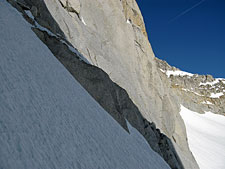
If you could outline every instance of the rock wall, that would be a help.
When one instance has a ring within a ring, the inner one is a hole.
[[[82,86],[90,93],[93,97],[114,119],[128,132],[129,132],[127,125],[126,120],[143,135],[146,140],[155,152],[161,155],[171,168],[184,168],[177,153],[169,138],[160,132],[160,130],[156,128],[155,124],[149,122],[142,116],[140,112],[136,106],[129,97],[126,91],[113,82],[106,73],[99,68],[95,66],[89,64],[80,59],[81,55],[77,52],[71,51],[67,45],[58,37],[52,36],[48,34],[48,33],[37,28],[32,28],[37,35],[49,48],[56,57]]]
[[[185,126],[179,114],[180,100],[177,96],[177,92],[167,86],[171,86],[171,82],[161,71],[148,40],[142,16],[135,1],[133,0],[118,0],[114,1],[108,0],[23,0],[17,0],[24,10],[30,10],[36,22],[54,34],[60,37],[69,44],[75,47],[81,55],[87,59],[89,63],[104,70],[115,83],[124,88],[133,102],[146,120],[151,123],[154,122],[156,126],[169,138],[179,157],[184,168],[199,168],[189,149],[186,138]],[[183,168],[180,166],[176,166],[171,168]],[[168,160],[167,163],[175,163]]]

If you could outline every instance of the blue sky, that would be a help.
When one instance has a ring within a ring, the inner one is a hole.
[[[138,3],[144,18],[150,42],[153,48],[155,55],[159,58],[167,61],[171,65],[192,73],[205,74],[210,74],[216,77],[221,77],[225,78],[225,0],[137,0]]]

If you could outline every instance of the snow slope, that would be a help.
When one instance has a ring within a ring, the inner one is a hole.
[[[55,58],[30,29],[30,25],[23,19],[21,15],[4,0],[0,0],[0,7],[0,107],[0,168],[5,169],[58,169],[87,168],[128,169],[151,168],[160,169],[169,168],[162,158],[152,150],[142,136],[133,128],[129,125],[130,135],[123,129],[102,109]]]
[[[225,117],[221,115],[217,115],[210,112],[206,112],[205,114],[200,114],[192,111],[188,109],[181,105],[181,111],[180,113],[185,123],[187,134],[189,146],[196,160],[199,165],[200,169],[224,169],[225,167]]]

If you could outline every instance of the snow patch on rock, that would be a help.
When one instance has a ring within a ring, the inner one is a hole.
[[[204,101],[200,103],[204,104],[208,104],[211,105],[213,104],[209,101]]]
[[[218,98],[224,95],[221,91],[220,93],[211,93],[210,97],[213,98]]]
[[[129,24],[131,24],[130,18],[129,20],[128,18],[126,22]]]
[[[163,73],[165,73],[169,78],[171,75],[176,76],[182,76],[180,77],[186,76],[190,76],[190,77],[194,75],[194,74],[179,70],[174,70],[176,71],[171,70],[167,70],[167,71],[160,69]]]
[[[200,86],[203,85],[205,86],[208,85],[212,86],[218,83],[219,83],[219,79],[215,79],[215,80],[211,82],[207,82],[203,83],[202,82],[199,84]]]
[[[25,12],[33,21],[35,19],[30,10],[25,10]]]
[[[87,25],[82,16],[81,15],[81,20],[84,25]]]

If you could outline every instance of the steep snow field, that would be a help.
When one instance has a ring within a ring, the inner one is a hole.
[[[183,106],[181,104],[181,111],[180,113],[185,123],[187,134],[189,146],[196,160],[199,165],[200,169],[225,169],[225,117],[221,115],[217,115],[210,112],[206,112],[205,114],[201,114],[191,111]]]
[[[5,0],[1,0],[0,3],[0,112],[0,169],[77,169],[81,168],[130,169],[148,168],[163,169],[169,168],[159,155],[152,151],[152,150],[142,136],[133,128],[129,126],[130,134],[120,127],[90,96],[55,58],[48,49],[35,35],[31,30],[29,25],[16,10],[9,5]]]

